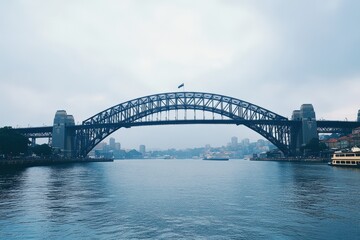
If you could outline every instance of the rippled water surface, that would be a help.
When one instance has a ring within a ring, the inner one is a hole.
[[[110,163],[96,163],[27,168],[22,170],[0,171],[0,239],[190,239],[360,239],[360,171],[356,169],[346,169],[331,167],[324,164],[310,164],[267,162],[255,162],[242,160],[220,161],[185,160],[123,160]]]

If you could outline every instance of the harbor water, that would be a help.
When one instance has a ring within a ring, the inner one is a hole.
[[[32,167],[15,170],[0,170],[0,239],[360,239],[360,169],[330,167],[323,163],[261,162],[242,160],[218,161],[190,160],[118,160],[108,163],[66,164],[54,166]]]

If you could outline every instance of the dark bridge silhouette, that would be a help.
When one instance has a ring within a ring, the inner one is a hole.
[[[283,116],[251,103],[231,97],[217,94],[197,92],[171,92],[158,94],[137,98],[111,107],[83,121],[81,125],[68,124],[64,122],[66,128],[62,128],[63,134],[58,135],[61,123],[54,123],[54,127],[44,127],[19,129],[17,130],[32,138],[43,137],[53,137],[53,143],[58,142],[66,142],[62,146],[58,146],[61,150],[71,152],[72,155],[81,156],[86,156],[98,143],[111,134],[121,128],[126,128],[138,126],[142,126],[180,124],[226,124],[243,125],[257,132],[276,146],[286,155],[290,155],[295,153],[296,147],[303,143],[299,142],[299,137],[307,134],[308,130],[304,130],[304,126],[315,125],[315,131],[320,132],[334,132],[345,131],[360,126],[360,122],[320,121],[315,121],[315,112],[313,118],[307,117],[308,118],[290,120]]]
[[[152,95],[139,98],[122,103],[107,109],[82,122],[83,129],[81,131],[82,136],[80,145],[81,155],[85,155],[101,141],[115,131],[122,127],[126,127],[148,125],[152,125],[198,123],[222,124],[227,120],[233,120],[232,123],[237,124],[242,124],[254,130],[263,136],[275,145],[286,154],[289,153],[289,148],[290,130],[289,126],[278,123],[288,121],[288,119],[266,109],[242,100],[226,96],[215,94],[195,92],[175,92]],[[212,119],[200,118],[196,111],[207,112],[217,114],[226,119],[215,120],[215,115]],[[194,119],[189,119],[184,112],[191,110],[195,111]],[[178,110],[183,110],[185,119],[181,120],[178,117]],[[169,114],[170,111],[175,111],[175,119],[171,120]],[[162,112],[166,112],[161,116],[158,115]]]

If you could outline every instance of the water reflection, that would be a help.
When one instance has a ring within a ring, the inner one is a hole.
[[[49,211],[51,218],[66,222],[71,216],[73,213],[80,212],[85,215],[87,214],[87,208],[100,208],[108,201],[107,194],[103,191],[107,188],[102,177],[101,168],[93,168],[89,165],[83,166],[74,164],[76,165],[63,166],[49,169],[49,175],[47,181],[45,193],[46,199],[46,207]]]
[[[356,204],[350,204],[359,201],[360,190],[358,186],[360,175],[357,171],[340,170],[322,165],[264,162],[237,161],[221,162],[195,161],[166,161],[155,160],[151,161],[121,161],[113,163],[76,164],[46,167],[35,167],[20,171],[0,173],[0,201],[0,238],[8,239],[17,238],[60,238],[64,237],[85,239],[92,238],[104,239],[149,238],[231,239],[246,238],[266,239],[270,238],[291,239],[324,239],[329,237],[357,236],[360,230],[354,226],[360,217]],[[350,224],[345,229],[340,228]]]
[[[14,192],[21,190],[25,180],[25,175],[26,169],[20,169],[9,168],[5,169],[0,169],[0,203],[4,203],[0,205],[0,207],[8,207],[3,204],[7,201],[18,198],[14,194]]]
[[[328,181],[331,179],[326,175],[321,173],[323,165],[295,163],[296,164],[291,164],[289,169],[292,175],[292,183],[291,190],[295,196],[293,198],[293,205],[296,210],[315,217],[320,219],[328,217],[323,209],[326,205],[326,201],[328,192],[329,192],[326,186]]]

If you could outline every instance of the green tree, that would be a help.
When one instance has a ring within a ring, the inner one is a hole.
[[[18,133],[13,129],[10,127],[3,127],[5,128],[0,128],[0,152],[1,154],[10,155],[16,156],[22,153],[26,154],[28,151],[28,146],[30,142],[27,137],[24,136]]]
[[[50,156],[52,153],[52,148],[47,144],[41,144],[43,145],[38,145],[34,146],[32,150],[34,154],[35,154],[39,156]]]
[[[320,142],[318,138],[312,138],[309,142],[309,143],[305,145],[302,149],[311,154],[315,154],[328,148],[326,146],[324,143]]]

